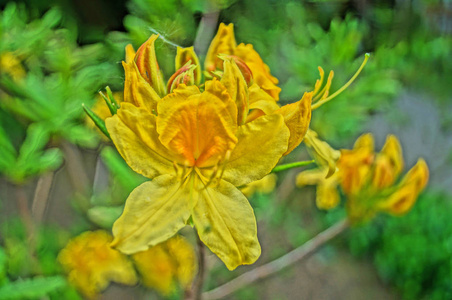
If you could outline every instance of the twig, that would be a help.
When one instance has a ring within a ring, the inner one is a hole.
[[[348,228],[349,224],[348,220],[342,220],[319,234],[304,244],[281,257],[275,260],[256,268],[241,275],[221,286],[207,292],[203,293],[202,298],[204,300],[208,300],[219,299],[231,294],[239,289],[259,280],[268,277],[297,262],[311,254],[326,243],[341,233]]]
[[[40,176],[36,187],[33,199],[31,213],[34,220],[36,224],[40,224],[43,219],[47,205],[50,192],[52,185],[54,174],[52,171],[47,173]]]
[[[203,15],[199,25],[194,43],[194,49],[196,53],[200,56],[204,56],[211,41],[217,27],[218,20],[220,11],[214,7],[211,11],[207,12]]]
[[[28,239],[32,242],[34,241],[35,237],[35,228],[29,207],[28,198],[23,185],[17,185],[16,188],[16,199],[21,219],[24,224],[27,234]]]
[[[196,279],[193,284],[191,290],[187,291],[186,290],[185,299],[188,300],[201,300],[203,286],[205,277],[206,267],[205,250],[205,246],[201,240],[200,239],[197,233],[196,234],[197,238],[198,260],[198,273]]]
[[[61,147],[64,154],[70,179],[76,191],[86,195],[87,192],[89,180],[86,171],[83,167],[83,158],[81,153],[79,149],[74,145],[64,140],[61,143]]]

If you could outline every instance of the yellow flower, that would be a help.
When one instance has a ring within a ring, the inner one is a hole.
[[[308,128],[311,116],[311,93],[306,93],[299,102],[280,107],[271,95],[257,84],[256,74],[253,69],[254,83],[249,79],[248,63],[259,62],[251,51],[249,62],[230,55],[227,44],[232,41],[228,38],[220,43],[214,39],[211,48],[217,49],[215,63],[221,65],[221,72],[199,86],[199,61],[192,48],[179,48],[176,57],[176,67],[180,67],[167,83],[167,89],[162,89],[163,81],[155,56],[154,43],[158,36],[153,35],[135,54],[131,46],[126,47],[126,60],[123,64],[126,76],[123,102],[117,114],[106,120],[106,127],[119,152],[133,170],[153,180],[141,185],[132,192],[126,202],[123,214],[113,225],[114,240],[112,245],[127,254],[143,251],[168,239],[189,222],[194,224],[202,241],[232,270],[242,264],[252,264],[259,256],[261,251],[256,232],[256,223],[253,211],[246,198],[238,189],[262,178],[270,172],[282,156],[287,154],[300,144]],[[222,35],[225,25],[221,25],[217,37]]]
[[[261,179],[253,182],[240,189],[243,194],[247,197],[251,197],[254,193],[258,192],[264,194],[268,194],[272,192],[275,188],[276,186],[277,176],[274,174],[269,174]]]
[[[141,276],[143,284],[148,287],[155,289],[164,295],[168,295],[172,293],[178,284],[185,289],[191,284],[197,271],[197,263],[196,254],[192,246],[182,236],[176,236],[145,251],[133,254],[132,257]]]
[[[374,153],[374,142],[372,134],[365,134],[358,138],[352,150],[343,149],[337,163],[337,171],[329,177],[325,176],[329,169],[326,163],[321,163],[320,169],[301,172],[297,177],[297,185],[300,186],[317,184],[317,206],[322,209],[329,209],[334,207],[339,203],[340,199],[337,189],[339,185],[347,198],[346,204],[349,218],[353,221],[361,221],[371,218],[380,210],[395,215],[405,214],[413,206],[419,194],[426,186],[428,179],[428,167],[423,159],[419,159],[418,163],[411,169],[398,184],[397,180],[403,168],[403,158],[400,143],[395,136],[389,135],[381,152],[377,154]],[[306,142],[311,139],[307,138]]]
[[[322,167],[318,169],[304,171],[298,174],[296,180],[296,185],[300,187],[307,185],[317,185],[316,196],[316,204],[319,209],[331,209],[337,206],[340,202],[340,198],[339,194],[337,190],[338,183],[338,177],[337,173],[327,177],[329,170],[327,167]]]
[[[86,232],[78,236],[70,241],[65,248],[61,250],[58,259],[63,268],[68,274],[68,281],[83,293],[87,298],[96,298],[100,292],[104,290],[108,285],[110,281],[128,285],[134,285],[137,281],[136,275],[132,264],[125,255],[116,250],[112,249],[110,245],[112,238],[107,232],[100,230],[92,232]]]
[[[223,260],[230,270],[241,264],[251,264],[260,256],[260,248],[256,233],[256,224],[253,211],[247,200],[236,187],[245,185],[261,178],[270,172],[287,149],[289,133],[282,116],[277,114],[264,116],[241,126],[237,126],[237,107],[224,86],[216,80],[206,82],[205,91],[201,93],[198,88],[182,85],[171,94],[161,99],[157,105],[157,116],[142,108],[124,102],[116,115],[106,120],[108,130],[118,150],[129,165],[137,172],[153,180],[145,183],[134,190],[127,200],[123,214],[113,225],[114,240],[113,245],[126,254],[144,250],[169,238],[185,225],[191,217],[202,241]]]

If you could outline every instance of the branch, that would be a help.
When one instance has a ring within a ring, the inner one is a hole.
[[[304,244],[281,257],[264,265],[260,266],[237,277],[229,282],[210,291],[203,293],[202,300],[208,300],[219,299],[231,294],[243,287],[259,280],[270,276],[295,263],[306,257],[316,251],[316,250],[348,228],[349,224],[348,220],[342,220],[319,234]]]
[[[185,291],[184,299],[189,300],[200,300],[205,277],[206,269],[205,246],[198,236],[197,232],[195,232],[197,238],[198,260],[198,273],[195,281],[194,281],[190,290]]]

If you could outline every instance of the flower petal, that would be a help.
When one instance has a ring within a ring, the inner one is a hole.
[[[334,149],[327,143],[318,138],[318,136],[316,132],[310,129],[308,129],[305,137],[304,142],[308,148],[313,150],[313,155],[316,160],[323,166],[328,167],[328,173],[326,174],[326,178],[330,177],[335,173],[337,168],[336,163],[340,157],[340,151]]]
[[[240,125],[245,123],[249,108],[249,96],[248,87],[246,82],[240,70],[235,62],[230,58],[224,57],[224,73],[221,79],[221,83],[227,88],[229,94],[236,105],[238,113],[237,114],[237,124]]]
[[[270,68],[263,61],[258,53],[254,50],[251,44],[246,45],[242,43],[235,48],[234,54],[243,60],[251,70],[253,75],[254,81],[256,83],[266,92],[276,100],[280,99],[279,98],[279,94],[282,89],[275,85],[278,84],[278,79],[274,77],[270,74]]]
[[[403,169],[404,163],[403,157],[402,150],[400,143],[396,136],[392,135],[388,135],[388,136],[384,145],[380,153],[388,158],[389,162],[390,162],[391,168],[394,173],[394,176],[397,177]]]
[[[337,206],[340,202],[340,197],[337,188],[338,183],[337,180],[331,177],[325,180],[317,185],[316,196],[316,204],[319,209],[329,210]]]
[[[155,91],[148,83],[145,79],[141,77],[134,61],[127,63],[123,62],[123,65],[125,72],[124,97],[124,101],[130,103],[134,104],[135,106],[142,107],[146,108],[151,113],[155,111],[157,103],[160,99],[159,95]]]
[[[155,51],[155,42],[158,38],[158,35],[153,34],[145,43],[143,43],[137,51],[134,60],[137,66],[142,78],[144,78],[157,93],[157,94],[161,96],[165,95],[165,85],[163,81],[163,77],[162,73],[159,68]]]
[[[207,71],[213,71],[216,69],[221,69],[223,63],[222,60],[217,57],[218,54],[227,54],[229,55],[234,54],[234,49],[236,48],[236,44],[233,25],[232,23],[227,25],[221,23],[218,30],[216,35],[213,39],[211,43],[207,52],[204,66]]]
[[[155,127],[155,116],[151,114],[146,110],[142,108],[136,107],[131,104],[123,102],[117,114],[110,118],[106,118],[106,126],[115,145],[121,155],[133,170],[151,179],[159,175],[174,172],[173,165],[173,161],[177,159],[172,157],[169,152],[160,142]]]
[[[166,240],[178,232],[181,228],[185,226],[187,221],[190,216],[189,199],[187,198],[190,193],[185,184],[181,184],[179,180],[173,175],[162,175],[151,181],[145,182],[133,190],[126,202],[123,214],[113,225],[113,231],[114,239],[111,245],[126,254],[130,254],[146,250],[150,247]]]
[[[277,114],[281,114],[284,118],[286,125],[290,131],[290,136],[287,150],[284,155],[288,154],[300,144],[307,132],[311,118],[311,107],[312,93],[305,93],[302,98],[302,99],[297,102],[286,105],[274,112]]]
[[[238,142],[231,154],[230,158],[225,167],[223,179],[237,186],[241,186],[260,179],[271,172],[283,154],[287,149],[287,145],[290,133],[284,122],[284,118],[278,114],[261,116],[253,121],[239,127],[237,134]]]
[[[194,69],[195,83],[197,85],[199,85],[201,81],[201,69],[199,60],[195,52],[194,53],[194,48],[193,46],[185,48],[177,47],[177,52],[175,60],[175,69],[178,70],[182,67],[188,62],[191,61],[191,65],[192,64],[197,66],[195,70]]]
[[[193,220],[201,240],[214,253],[223,261],[229,270],[233,270],[238,266],[244,264],[252,264],[257,260],[261,253],[261,249],[257,237],[257,226],[253,210],[245,196],[236,188],[231,184],[221,179],[217,186],[213,187],[210,186],[200,190],[197,204],[193,210]]]
[[[187,98],[176,94],[167,96],[160,101],[158,107],[159,115],[157,119],[157,131],[159,132],[161,142],[169,149],[183,157],[188,165],[201,167],[212,166],[225,156],[227,151],[233,148],[237,140],[235,134],[236,121],[231,116],[227,106],[224,104],[223,100],[205,92],[200,95],[193,95]]]

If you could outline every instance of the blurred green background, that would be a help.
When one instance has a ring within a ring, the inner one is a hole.
[[[157,40],[157,58],[167,80],[174,71],[175,44],[186,47],[195,44],[201,60],[219,23],[234,23],[237,42],[252,43],[279,81],[282,89],[280,104],[298,101],[305,91],[311,90],[318,76],[317,66],[336,72],[331,91],[339,89],[359,67],[366,52],[372,53],[369,62],[355,83],[345,92],[313,113],[311,127],[335,148],[351,148],[353,141],[363,132],[373,132],[379,150],[387,134],[394,133],[401,139],[407,169],[412,166],[420,155],[427,159],[431,173],[429,186],[411,212],[399,219],[381,215],[366,225],[352,229],[310,258],[275,276],[237,292],[232,299],[452,299],[452,116],[452,0],[351,1],[227,0],[108,1],[104,0],[1,1],[0,11],[0,299],[77,299],[81,297],[67,282],[55,257],[72,236],[89,229],[102,228],[110,229],[130,191],[144,180],[129,169],[112,146],[95,130],[83,113],[82,104],[92,107],[97,101],[97,92],[108,85],[115,91],[122,91],[124,79],[121,63],[125,45],[131,43],[136,49],[153,33],[161,33],[162,39]],[[345,215],[343,205],[329,212],[320,211],[314,206],[315,188],[295,189],[294,177],[299,170],[293,170],[279,176],[277,189],[271,194],[255,194],[250,201],[256,213],[263,254],[257,265],[271,260],[302,244],[319,231]],[[205,288],[210,290],[254,266],[248,266],[231,273],[213,257],[208,257],[211,270]],[[159,296],[152,290],[111,286],[102,297],[106,299],[146,299]],[[300,147],[284,161],[308,159],[304,147]],[[34,232],[34,241],[26,239],[30,231]],[[169,297],[177,299],[180,293]]]

